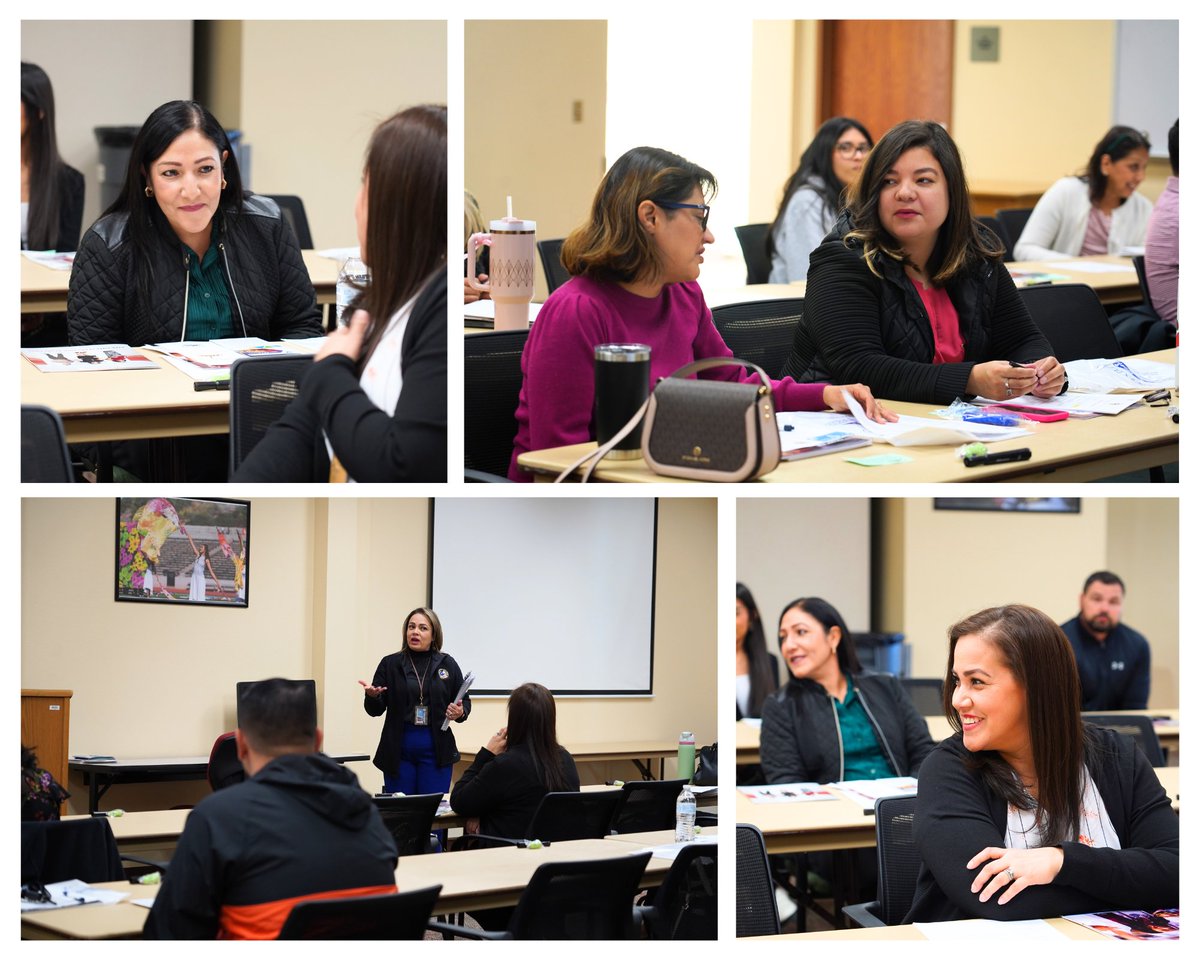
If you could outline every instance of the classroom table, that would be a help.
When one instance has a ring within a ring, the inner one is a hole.
[[[565,742],[561,744],[571,755],[576,764],[605,763],[619,761],[631,761],[644,779],[655,780],[653,765],[657,760],[657,779],[665,779],[665,760],[678,757],[678,743],[669,741],[612,741],[608,742]],[[486,743],[469,740],[459,742],[459,753],[467,763]]]
[[[763,483],[1022,482],[1043,480],[1085,482],[1179,461],[1179,425],[1173,422],[1166,408],[1140,404],[1118,415],[1030,425],[1031,435],[988,444],[991,453],[1028,447],[1033,457],[1026,461],[967,468],[954,453],[956,446],[898,447],[879,443],[842,453],[781,462],[778,468],[760,479]],[[517,463],[539,482],[550,482],[564,469],[596,446],[595,441],[522,454]],[[593,474],[593,481],[639,483],[695,483],[654,473],[639,459],[601,462]],[[911,458],[908,462],[867,468],[847,462],[847,457],[859,457],[893,452]],[[902,414],[927,417],[936,405],[886,401],[891,409]],[[1175,363],[1175,349],[1139,355],[1138,359]],[[1174,392],[1171,403],[1178,403],[1178,392]]]
[[[785,934],[753,938],[754,941],[809,940],[831,939],[857,941],[928,941],[927,937],[914,924],[877,927],[851,928],[817,931],[798,934]],[[1048,924],[1072,940],[1108,940],[1103,934],[1060,917],[1046,919]],[[974,938],[986,938],[988,934],[984,921],[975,919],[950,922],[956,924],[967,924],[982,928],[973,932]],[[1050,949],[1053,945],[1047,941],[1042,941],[1038,943],[1040,949]],[[952,949],[954,945],[948,945],[942,949]],[[959,943],[960,947],[969,945]]]
[[[71,271],[50,269],[21,255],[21,313],[56,312],[65,312],[67,308],[67,296]],[[336,298],[336,283],[340,265],[337,261],[320,256],[315,250],[302,250],[301,254],[315,291],[318,304],[333,304]]]
[[[544,863],[619,858],[652,845],[591,839],[552,843],[538,851],[512,847],[482,849],[400,858],[396,872],[397,890],[403,892],[440,884],[442,890],[434,910],[437,916],[516,904],[537,867]],[[114,904],[99,904],[22,914],[22,937],[28,939],[101,939],[138,937],[147,916],[146,909],[124,901]],[[94,885],[127,893],[129,897],[153,899],[160,888],[119,881]],[[651,858],[641,881],[646,886],[657,886],[672,866],[670,860]]]
[[[1056,260],[1042,261],[1015,261],[1004,264],[1011,271],[1022,271],[1060,275],[1068,279],[1050,281],[1051,285],[1074,283],[1089,285],[1095,292],[1103,305],[1130,305],[1142,302],[1143,298],[1135,269],[1131,258],[1111,255],[1090,255],[1071,258],[1067,261]],[[1111,265],[1114,269],[1104,272],[1096,272],[1072,269],[1064,265],[1073,262],[1082,262],[1095,265]]]

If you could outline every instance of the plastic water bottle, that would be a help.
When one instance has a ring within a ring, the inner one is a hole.
[[[351,257],[341,266],[336,285],[336,322],[339,327],[349,326],[350,316],[346,311],[353,300],[368,283],[370,278],[368,269],[362,260],[357,257]]]
[[[676,817],[675,842],[690,842],[695,838],[696,800],[689,784],[685,783],[677,800],[676,807]]]

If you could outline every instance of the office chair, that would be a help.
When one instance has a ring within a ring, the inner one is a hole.
[[[464,337],[464,464],[474,479],[499,482],[507,478],[517,426],[515,416],[523,381],[521,358],[529,330],[483,332]]]
[[[428,888],[402,893],[355,897],[335,897],[302,901],[293,907],[278,935],[278,940],[422,940],[433,909],[442,888],[440,884]]]
[[[288,403],[297,396],[301,377],[311,367],[312,359],[309,355],[285,355],[250,358],[240,358],[232,365],[230,375],[230,476],[239,467],[270,426],[280,418]]]
[[[65,430],[58,414],[47,406],[22,404],[21,409],[21,482],[73,482],[74,478],[70,457],[65,438]]]
[[[1010,238],[1003,224],[996,216],[985,216],[975,217],[977,222],[991,230],[1002,243],[1004,250],[1004,262],[1010,262],[1014,261],[1013,250],[1013,242]]]
[[[379,811],[384,824],[391,834],[396,844],[399,857],[429,853],[432,825],[442,798],[442,794],[428,794],[399,797],[373,797],[373,803]]]
[[[737,938],[780,934],[780,922],[773,883],[763,837],[758,827],[751,824],[738,824],[736,830],[737,857],[736,870],[736,934]]]
[[[623,800],[616,810],[610,827],[612,834],[633,833],[672,829],[675,823],[675,805],[686,778],[661,781],[626,781],[622,788]]]
[[[862,927],[895,925],[901,923],[911,907],[921,862],[914,831],[916,796],[878,798],[875,806],[876,828],[876,846],[878,866],[878,899],[869,903],[850,905],[843,908],[843,913]]]
[[[210,752],[206,775],[210,788],[214,791],[243,782],[245,778],[245,771],[237,755],[235,732],[228,732],[217,737]]]
[[[301,249],[313,249],[313,242],[303,202],[300,197],[292,195],[263,195],[277,204],[284,219],[292,229]]]
[[[1002,225],[1014,251],[1016,244],[1020,242],[1021,235],[1034,208],[1010,208],[996,210],[996,217]]]
[[[1152,767],[1166,767],[1165,755],[1150,717],[1143,715],[1131,715],[1109,714],[1094,712],[1083,712],[1084,722],[1112,729],[1121,734],[1132,737],[1149,761]]]
[[[939,678],[925,678],[899,677],[900,682],[920,716],[940,716],[944,713],[943,700],[943,680]]]
[[[610,859],[544,863],[534,873],[514,910],[506,930],[497,932],[473,929],[432,920],[427,927],[449,937],[495,940],[625,940],[637,937],[637,925],[632,903],[651,855],[649,850]]]
[[[21,882],[44,884],[72,880],[94,883],[125,880],[136,873],[146,872],[144,868],[165,871],[168,864],[120,853],[106,816],[74,820],[26,821],[21,822]],[[142,868],[131,868],[128,875],[122,861],[139,864]]]
[[[712,309],[714,325],[736,358],[758,363],[773,380],[783,376],[783,368],[791,352],[797,325],[802,321],[804,300],[798,297],[723,305]]]
[[[585,792],[571,791],[547,793],[542,799],[530,822],[527,832],[527,837],[549,842],[595,838],[602,838],[607,835],[617,807],[625,797],[624,791],[615,789],[610,791],[593,791]]]
[[[760,284],[769,282],[771,264],[767,254],[767,239],[770,226],[769,222],[735,226],[735,232],[742,250],[747,269],[746,284]]]
[[[1053,354],[1060,362],[1082,359],[1113,358],[1124,355],[1107,315],[1094,290],[1085,284],[1053,284],[1055,285],[1022,288],[1019,293],[1036,324],[1050,342]]]
[[[1153,308],[1153,306],[1147,281],[1144,255],[1138,255],[1131,258],[1133,262],[1138,280],[1139,288],[1145,305]]]
[[[538,254],[542,264],[548,290],[551,293],[570,279],[570,275],[562,264],[561,253],[564,239],[552,239],[537,241]]]
[[[650,940],[717,940],[717,863],[718,845],[714,843],[693,843],[680,850],[662,884],[654,894],[650,904],[636,910]]]

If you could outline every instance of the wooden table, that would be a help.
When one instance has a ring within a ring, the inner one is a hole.
[[[1024,482],[1045,480],[1084,482],[1179,461],[1179,426],[1167,415],[1166,408],[1140,404],[1114,417],[1102,417],[1029,425],[1032,435],[989,444],[989,451],[996,452],[1029,447],[1033,457],[1027,461],[968,468],[954,454],[955,446],[901,447],[879,444],[830,455],[783,463],[757,483]],[[535,474],[537,482],[549,482],[584,453],[596,448],[594,442],[525,453],[517,459],[521,468]],[[695,483],[656,475],[640,459],[602,462],[593,475],[595,481],[638,483]],[[894,452],[912,458],[907,462],[877,467],[863,467],[847,462],[846,458]],[[928,417],[934,405],[888,401],[890,407],[901,414]],[[1174,363],[1174,349],[1143,355],[1139,358]]]
[[[826,939],[858,941],[924,941],[928,939],[916,925],[896,925],[884,927],[849,928],[753,938],[754,942],[763,941],[798,940],[817,940]],[[1103,934],[1060,917],[1048,918],[1045,922],[1072,940],[1108,940]],[[956,924],[967,924],[981,928],[973,933],[976,938],[987,938],[988,931],[984,921],[976,919],[949,922]],[[1051,949],[1053,945],[1048,941],[1038,943],[1039,948]],[[941,948],[949,951],[953,945],[947,944]]]
[[[21,313],[56,312],[66,312],[71,270],[54,270],[36,263],[21,255]],[[320,256],[315,250],[303,250],[301,253],[319,304],[333,304],[336,298],[336,282],[340,266],[339,262]]]
[[[1102,304],[1110,305],[1142,303],[1141,290],[1131,258],[1106,255],[1072,257],[1067,261],[1056,260],[1042,261],[1016,261],[1004,264],[1011,271],[1024,271],[1062,275],[1069,279],[1051,281],[1052,285],[1067,283],[1080,283],[1090,286],[1097,294]],[[1071,270],[1064,265],[1074,261],[1111,265],[1115,268],[1109,272],[1100,273]]]

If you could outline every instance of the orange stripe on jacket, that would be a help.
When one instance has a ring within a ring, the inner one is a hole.
[[[218,939],[276,939],[295,904],[306,901],[396,893],[395,883],[389,884],[314,893],[286,899],[247,905],[222,905]]]

